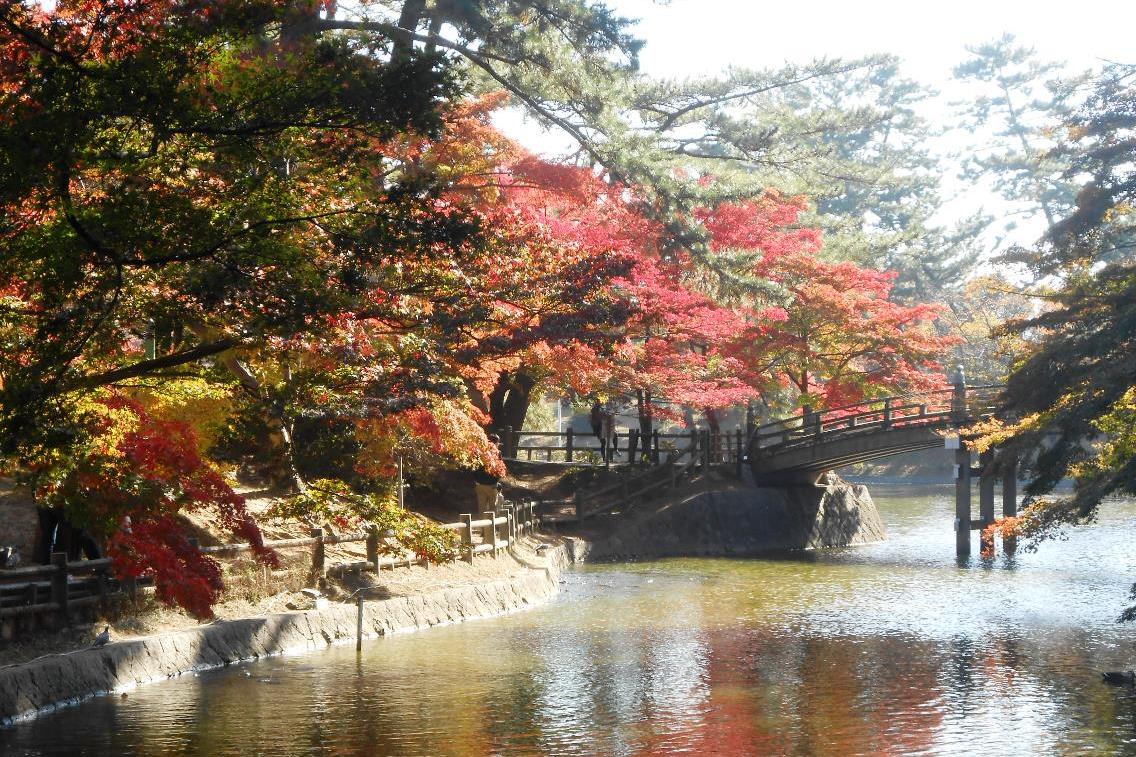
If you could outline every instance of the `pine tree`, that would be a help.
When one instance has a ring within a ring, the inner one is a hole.
[[[1063,522],[1090,519],[1104,495],[1136,492],[1136,225],[1133,214],[1136,198],[1136,67],[1116,64],[1107,68],[1097,79],[1085,104],[1063,125],[1065,138],[1052,157],[1069,165],[1064,178],[1089,177],[1076,196],[1076,204],[1066,218],[1051,227],[1038,250],[1011,252],[1006,259],[1027,265],[1036,276],[1059,282],[1051,309],[1034,318],[1014,322],[1007,327],[1028,339],[1040,337],[1011,373],[1004,397],[1003,412],[1017,422],[991,438],[996,441],[1008,436],[1007,447],[1025,454],[1036,453],[1028,494],[1035,498],[1050,491],[1059,480],[1070,475],[1078,482],[1074,497],[1039,501],[1027,513],[1031,527],[1040,533]]]

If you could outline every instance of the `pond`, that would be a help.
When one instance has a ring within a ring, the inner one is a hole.
[[[220,755],[287,754],[365,755],[974,754],[1024,755],[1136,754],[1136,692],[1101,684],[1099,670],[1136,668],[1135,628],[1115,623],[1136,572],[1136,502],[1108,502],[1098,523],[1031,552],[959,561],[954,557],[953,488],[872,487],[891,538],[867,547],[757,559],[687,559],[589,567],[566,574],[557,600],[529,612],[369,642],[360,656],[350,647],[247,664],[138,689],[126,698],[103,696],[0,732],[0,755]]]

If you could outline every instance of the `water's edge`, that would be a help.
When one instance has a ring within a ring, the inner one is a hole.
[[[325,608],[222,621],[203,626],[114,643],[106,647],[50,656],[0,669],[0,728],[100,695],[127,691],[146,684],[166,680],[183,674],[227,666],[236,662],[310,651],[355,641],[357,614],[355,605],[333,604]],[[566,538],[543,554],[542,565],[529,564],[531,568],[508,578],[367,603],[364,607],[363,635],[365,639],[507,614],[545,602],[558,593],[560,572],[584,553],[577,541]]]
[[[702,493],[659,510],[646,519],[636,519],[607,538],[592,542],[566,536],[543,554],[539,564],[521,560],[530,567],[509,578],[365,603],[363,637],[372,639],[389,634],[502,615],[540,604],[557,594],[561,570],[575,562],[652,558],[670,555],[701,556],[740,556],[775,551],[862,544],[886,538],[884,528],[866,487],[841,483],[827,486]],[[107,647],[54,655],[0,669],[0,728],[99,695],[120,692],[189,673],[277,655],[305,652],[355,641],[357,616],[355,605],[333,604],[325,608],[232,620],[115,643]]]

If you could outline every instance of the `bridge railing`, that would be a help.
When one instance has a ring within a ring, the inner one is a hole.
[[[590,432],[578,432],[570,428],[563,432],[521,431],[507,427],[502,438],[502,456],[509,459],[534,461],[579,463],[598,460],[603,463],[600,441]],[[682,440],[689,437],[687,433],[662,433],[655,431],[650,434],[644,434],[638,429],[633,428],[616,435],[621,459],[627,462],[646,462],[658,466],[669,449],[673,449]]]
[[[960,395],[958,388],[868,400],[819,412],[810,412],[762,425],[751,433],[749,447],[755,454],[774,447],[779,450],[815,443],[822,439],[893,428],[943,425],[953,421],[960,424],[987,414],[992,410],[997,392],[1003,387],[996,385],[965,387],[965,395]]]
[[[741,468],[745,459],[744,434],[741,429],[727,432],[714,432],[695,428],[684,434],[670,435],[688,441],[685,445],[666,450],[662,463],[635,474],[626,473],[616,482],[597,489],[577,491],[571,499],[558,502],[545,501],[547,505],[556,506],[571,505],[572,514],[566,517],[560,516],[551,519],[578,522],[620,508],[626,508],[650,494],[674,487],[680,482],[713,469],[736,471],[736,475],[741,476]]]

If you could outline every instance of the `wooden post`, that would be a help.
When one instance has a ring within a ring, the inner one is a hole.
[[[743,449],[744,439],[744,435],[743,430],[739,427],[736,431],[736,450],[737,458],[736,462],[737,472],[737,476],[740,480],[743,476],[743,468],[746,454]]]
[[[357,596],[357,636],[356,651],[361,653],[363,630],[364,600],[363,594],[361,591]]]
[[[378,570],[379,550],[380,538],[377,526],[372,526],[368,531],[366,539],[366,560],[375,567],[376,573]]]
[[[1007,455],[1002,467],[1002,479],[1003,483],[1002,500],[1003,517],[1016,517],[1018,512],[1017,507],[1017,472],[1018,468],[1016,455]],[[1003,537],[1003,546],[1007,554],[1011,554],[1016,551],[1017,540],[1015,536]]]
[[[512,446],[513,438],[512,427],[507,425],[504,431],[504,435],[501,441],[502,445],[502,457],[509,458],[515,457],[515,451]]]
[[[70,627],[70,618],[68,602],[68,583],[67,554],[63,552],[56,552],[51,554],[50,562],[56,569],[51,578],[51,586],[52,602],[58,606],[58,618],[63,627]]]
[[[464,559],[471,564],[474,562],[474,556],[472,540],[472,527],[471,523],[473,518],[471,514],[461,514],[460,519],[464,526],[461,533],[462,544],[464,555]]]
[[[956,516],[955,520],[956,536],[956,555],[961,556],[966,556],[970,554],[971,548],[970,523],[971,519],[971,454],[962,444],[956,452],[955,457],[956,495]]]
[[[628,433],[628,460],[632,465],[636,464],[638,457],[637,455],[639,447],[640,429],[630,429]]]
[[[322,584],[325,578],[325,555],[324,532],[319,526],[311,529],[310,535],[317,540],[313,545],[312,552],[311,581],[318,586]]]
[[[980,517],[985,527],[989,525],[995,520],[994,509],[994,489],[995,477],[992,464],[993,460],[993,450],[988,450],[979,457],[980,475],[979,485]]]
[[[708,428],[703,434],[701,445],[702,449],[702,469],[705,474],[709,471],[711,462],[711,433]]]
[[[692,427],[690,431],[690,449],[689,453],[692,461],[697,464],[698,460],[699,438],[698,428]]]
[[[491,524],[488,526],[490,538],[490,542],[492,546],[492,555],[495,559],[497,556],[498,544],[497,527],[495,521],[496,513],[492,511],[489,511],[482,513],[482,518],[488,518]],[[484,540],[484,532],[483,530],[483,542]]]
[[[99,606],[101,611],[105,613],[108,609],[108,577],[106,568],[99,568],[96,573],[96,586],[99,599]]]
[[[883,421],[883,425],[885,429],[891,427],[892,416],[891,403],[891,399],[889,398],[884,400]]]
[[[573,462],[574,446],[574,430],[570,425],[566,432],[566,443],[565,447],[566,455],[566,462]]]
[[[399,509],[405,509],[405,489],[403,469],[403,460],[401,454],[397,460],[398,482],[397,480],[398,491],[397,496]]]

